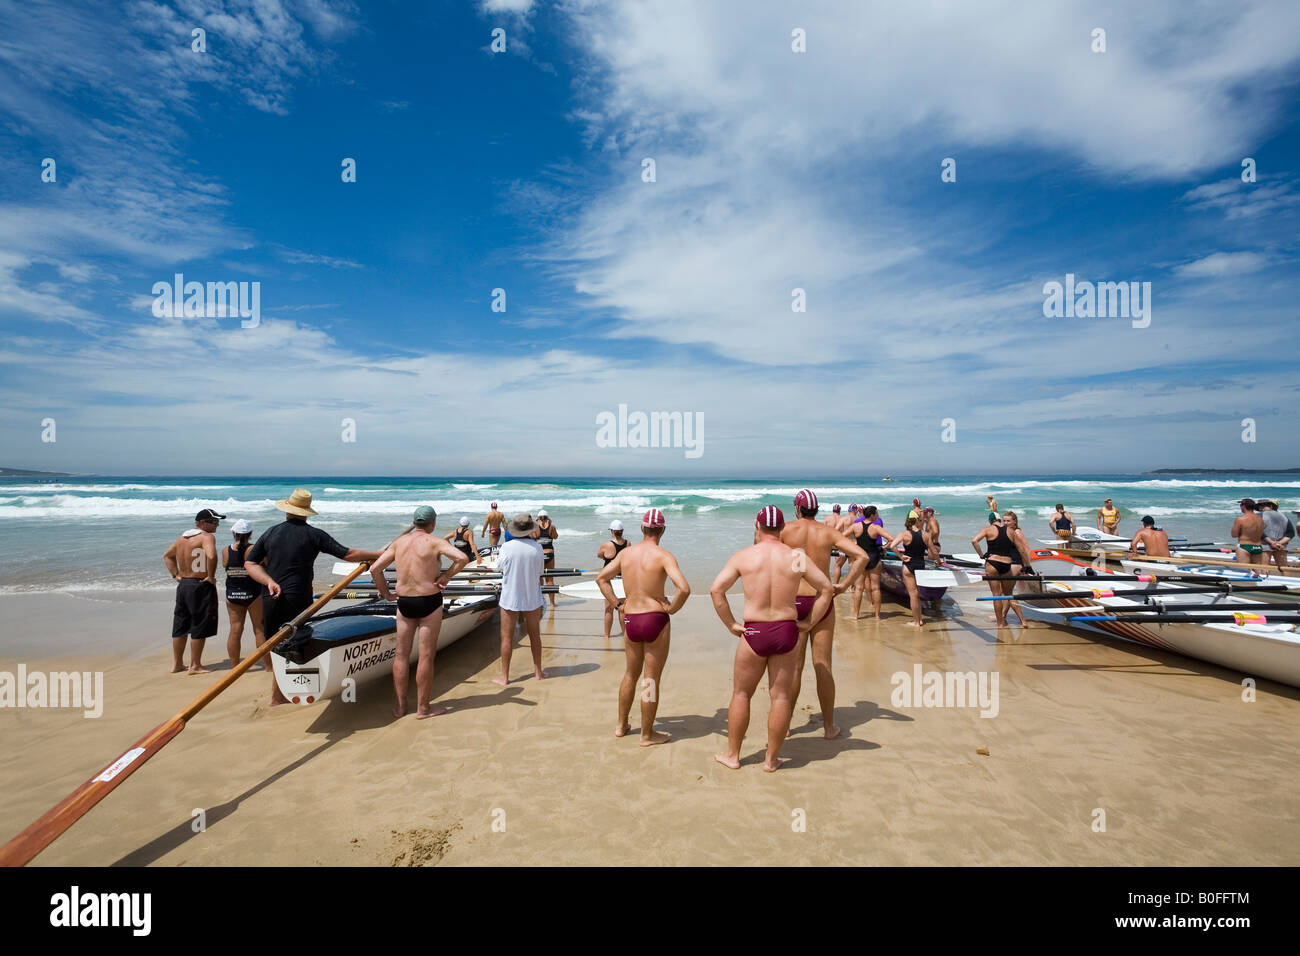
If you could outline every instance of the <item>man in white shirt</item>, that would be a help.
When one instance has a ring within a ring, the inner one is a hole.
[[[501,639],[502,673],[492,681],[504,687],[508,682],[514,635],[518,621],[521,616],[527,628],[536,678],[540,680],[548,677],[541,664],[540,622],[543,600],[541,581],[545,560],[541,544],[531,535],[537,527],[530,514],[520,513],[506,527],[511,538],[500,547],[497,567],[501,574]]]

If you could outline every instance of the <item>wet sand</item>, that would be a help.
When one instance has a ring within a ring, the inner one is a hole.
[[[713,616],[705,579],[675,621],[657,728],[674,734],[670,744],[647,748],[612,736],[623,657],[621,637],[603,640],[599,603],[567,598],[542,620],[548,681],[533,680],[526,646],[515,651],[513,684],[503,689],[489,682],[498,667],[495,621],[440,653],[434,695],[452,711],[433,720],[392,719],[392,687],[386,680],[361,686],[358,702],[265,708],[270,676],[255,671],[201,712],[184,732],[35,860],[44,865],[159,865],[946,864],[1293,865],[1300,862],[1300,803],[1293,786],[1300,755],[1300,691],[1264,681],[1247,704],[1236,673],[1117,641],[1103,644],[1043,624],[997,631],[971,588],[916,633],[904,606],[885,598],[886,622],[850,622],[848,597],[839,599],[835,664],[840,740],[822,740],[811,663],[780,772],[761,772],[768,704],[761,684],[738,772],[711,759],[724,745],[734,642]],[[67,710],[0,709],[0,840],[11,837],[220,676],[169,675],[170,597],[154,592],[120,596],[48,594],[0,596],[6,627],[0,670],[104,670],[106,704],[98,720]],[[1000,691],[998,716],[984,719],[975,708],[893,706],[891,674],[924,670],[997,671]],[[206,661],[224,667],[225,613],[221,633],[207,644]],[[1094,831],[1097,808],[1105,811],[1105,832]]]

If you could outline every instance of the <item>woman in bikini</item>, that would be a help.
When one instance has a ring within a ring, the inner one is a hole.
[[[1007,512],[993,524],[981,530],[970,540],[978,555],[980,541],[987,542],[987,553],[983,555],[985,566],[985,576],[994,597],[1013,594],[1016,582],[1002,578],[1019,576],[1022,570],[1031,566],[1031,558],[1028,543],[1022,531],[1018,530],[1018,517],[1012,512]],[[994,601],[994,618],[1000,628],[1007,625],[1007,611],[1014,612],[1023,626],[1024,620],[1015,601]]]

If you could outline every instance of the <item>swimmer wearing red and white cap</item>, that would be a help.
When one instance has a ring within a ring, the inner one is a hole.
[[[779,540],[785,523],[783,513],[776,506],[764,506],[755,519],[756,543],[733,554],[713,582],[710,593],[717,615],[732,634],[739,638],[734,662],[733,691],[728,713],[728,749],[714,758],[729,769],[740,769],[740,750],[750,717],[750,700],[765,672],[768,678],[771,707],[769,712],[765,771],[775,771],[782,765],[777,755],[789,731],[793,704],[791,696],[801,636],[806,636],[812,621],[821,619],[832,604],[833,588],[825,573]],[[801,581],[806,581],[817,594],[809,618],[798,622],[795,601]],[[744,625],[736,621],[725,593],[739,579],[744,591]]]
[[[495,547],[500,544],[502,526],[505,520],[505,515],[498,508],[497,501],[492,501],[480,533],[488,538],[490,546]]]
[[[608,604],[623,610],[626,666],[618,693],[618,720],[614,734],[619,738],[630,733],[629,715],[634,697],[639,695],[641,702],[640,746],[649,746],[666,742],[671,737],[668,733],[654,731],[654,723],[662,690],[662,675],[670,645],[670,616],[680,609],[690,594],[690,588],[673,554],[659,545],[667,525],[662,510],[653,507],[644,513],[641,523],[642,541],[620,550],[598,575],[596,582]],[[671,602],[665,597],[665,582],[671,578],[676,590]],[[614,580],[621,576],[625,598],[619,600],[614,589]]]
[[[832,547],[852,562],[848,576],[840,583],[833,585],[834,594],[839,595],[850,587],[865,573],[868,555],[855,541],[829,525],[815,520],[820,506],[816,493],[804,488],[794,498],[796,520],[785,525],[780,534],[780,540],[789,547],[803,553],[806,561],[813,564],[829,579]],[[791,699],[792,707],[797,707],[808,644],[811,642],[819,703],[821,708],[824,737],[829,740],[839,735],[840,729],[834,722],[835,685],[831,670],[832,648],[835,625],[833,601],[820,618],[815,619],[810,631],[800,635]],[[805,581],[800,581],[796,598],[797,619],[808,619],[816,598],[816,589]]]

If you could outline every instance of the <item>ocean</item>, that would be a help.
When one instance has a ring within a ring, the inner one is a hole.
[[[379,548],[404,528],[416,506],[429,503],[439,512],[438,531],[448,534],[465,514],[477,532],[492,499],[507,513],[547,509],[558,527],[557,566],[600,567],[595,555],[611,519],[622,519],[634,541],[641,514],[651,506],[663,509],[669,521],[664,545],[675,552],[694,587],[706,587],[731,551],[752,541],[753,516],[761,505],[776,504],[790,516],[797,485],[783,480],[751,479],[687,480],[480,478],[338,478],[114,477],[37,479],[0,477],[0,592],[172,588],[161,555],[178,533],[192,526],[195,512],[209,506],[229,516],[217,533],[219,546],[231,542],[230,527],[238,517],[252,521],[255,536],[283,517],[274,504],[299,486],[311,490],[319,516],[311,520],[348,547]],[[985,495],[992,492],[1002,510],[1016,510],[1031,542],[1050,536],[1046,520],[1059,500],[1082,526],[1093,527],[1103,499],[1111,497],[1124,516],[1119,531],[1130,535],[1147,513],[1173,537],[1198,542],[1226,539],[1241,497],[1272,497],[1285,509],[1300,507],[1300,475],[1189,475],[1136,475],[1062,476],[904,476],[809,481],[821,500],[823,518],[833,503],[876,504],[889,531],[898,531],[914,497],[938,510],[944,551],[969,551],[969,539],[986,521]],[[318,563],[318,583],[330,582],[330,558]]]

